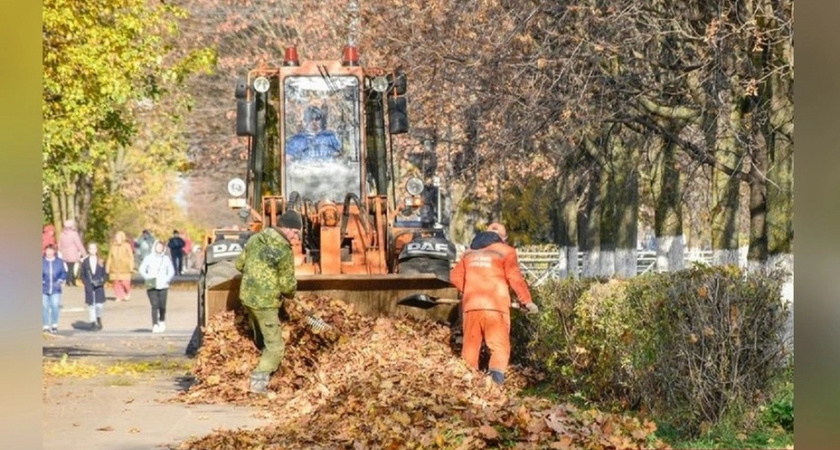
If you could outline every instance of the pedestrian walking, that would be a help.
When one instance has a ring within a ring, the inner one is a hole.
[[[279,315],[279,309],[284,298],[293,298],[297,288],[291,242],[299,239],[302,222],[301,215],[291,210],[283,214],[278,221],[279,228],[268,227],[253,235],[247,241],[243,251],[236,260],[236,267],[242,274],[240,290],[240,298],[247,311],[254,333],[255,344],[262,349],[259,361],[250,378],[250,392],[261,394],[266,392],[271,374],[277,370],[284,357],[285,349]]]
[[[139,267],[145,257],[151,253],[154,243],[156,240],[149,229],[144,229],[139,237],[135,241],[136,254],[137,254],[136,266]]]
[[[482,341],[490,351],[489,370],[492,380],[498,384],[503,384],[510,357],[510,329],[511,325],[510,312],[511,305],[510,288],[514,291],[519,301],[527,310],[529,314],[538,313],[538,307],[533,302],[526,282],[520,270],[516,250],[507,243],[507,235],[504,225],[493,222],[486,231],[477,233],[468,249],[450,273],[450,281],[462,295],[463,327],[464,339],[462,349],[462,357],[472,369],[478,370]]]
[[[55,248],[57,245],[55,234],[55,228],[53,224],[48,224],[43,227],[42,236],[42,254],[44,253],[48,245],[52,245]]]
[[[128,301],[130,298],[132,274],[134,270],[134,256],[131,244],[126,241],[126,234],[122,231],[117,231],[111,244],[105,266],[106,270],[114,288],[116,301]]]
[[[49,244],[45,247],[42,259],[42,324],[44,332],[57,333],[61,302],[62,287],[66,281],[66,273],[64,262],[60,258],[56,256],[56,248],[55,244]]]
[[[184,249],[186,244],[183,238],[180,237],[178,230],[174,230],[172,235],[167,244],[169,248],[174,269],[176,275],[182,275],[183,273]]]
[[[99,331],[103,329],[102,319],[104,304],[106,300],[105,289],[105,282],[107,278],[107,274],[102,259],[98,254],[98,245],[95,243],[89,243],[87,251],[88,256],[81,261],[80,277],[82,281],[85,291],[85,302],[89,309],[89,319],[91,326],[91,331]]]
[[[182,273],[185,271],[191,271],[193,268],[193,261],[192,263],[193,255],[192,256],[194,244],[192,240],[187,234],[183,234],[182,238],[185,244],[183,248],[183,252]]]
[[[166,249],[164,243],[160,241],[155,241],[152,252],[143,259],[139,269],[140,275],[143,277],[151,307],[152,329],[152,333],[161,333],[165,331],[166,306],[169,284],[175,274],[175,270],[170,259],[166,253]]]
[[[78,263],[86,256],[85,247],[76,226],[76,222],[71,219],[65,221],[58,240],[58,249],[60,258],[67,264],[67,286],[77,286],[76,280],[79,273]]]

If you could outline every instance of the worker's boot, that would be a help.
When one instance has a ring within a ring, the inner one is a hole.
[[[505,377],[503,372],[495,370],[490,370],[489,373],[491,377],[492,381],[498,385],[502,385],[504,383],[504,379]]]
[[[266,372],[252,372],[250,379],[250,392],[258,394],[262,394],[266,393],[269,380],[270,374]]]

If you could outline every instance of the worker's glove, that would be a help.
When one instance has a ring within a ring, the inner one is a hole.
[[[538,307],[534,302],[531,302],[525,305],[527,312],[529,315],[536,314],[540,311]]]

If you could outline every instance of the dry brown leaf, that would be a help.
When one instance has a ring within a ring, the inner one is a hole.
[[[482,425],[478,430],[481,437],[486,440],[494,441],[499,439],[500,435],[496,429],[491,426],[487,425]]]
[[[569,450],[571,447],[573,441],[571,437],[567,436],[563,436],[557,441],[553,442],[548,446],[552,449],[563,450]]]

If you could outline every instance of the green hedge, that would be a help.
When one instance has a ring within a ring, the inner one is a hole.
[[[513,325],[513,362],[536,368],[546,376],[545,381],[559,392],[576,393],[603,405],[646,411],[690,435],[699,432],[705,424],[714,423],[732,408],[754,405],[762,401],[772,377],[782,369],[785,354],[781,335],[787,314],[780,298],[782,273],[746,273],[733,266],[695,268],[671,273],[653,274],[622,280],[592,279],[557,280],[534,289],[534,296],[541,308],[540,316],[515,318]]]

